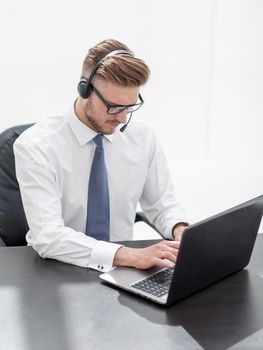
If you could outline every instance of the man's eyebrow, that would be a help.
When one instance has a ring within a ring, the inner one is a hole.
[[[92,84],[91,84],[93,89],[100,99],[101,98],[108,106],[115,107],[121,107],[132,106],[136,104],[138,100],[139,96],[137,98],[136,102],[131,104],[118,104],[114,102],[112,102],[105,98],[97,88]]]
[[[130,106],[135,105],[138,99],[137,99],[135,103],[125,105],[123,104],[117,104],[109,101],[105,99],[105,101],[111,106],[116,107],[120,106],[118,107]]]
[[[125,106],[125,105],[114,103],[109,101],[105,99],[106,102],[110,105],[115,107],[118,106]]]

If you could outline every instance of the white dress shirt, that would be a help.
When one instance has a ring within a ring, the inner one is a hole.
[[[112,242],[120,240],[131,240],[133,236],[133,227],[138,201],[147,217],[165,237],[172,238],[172,227],[179,222],[188,222],[185,213],[175,198],[164,154],[151,129],[143,122],[134,119],[123,133],[118,130],[112,135],[104,135],[104,144],[105,160],[108,174],[110,205],[110,242],[99,241],[85,235],[89,176],[96,144],[91,140],[98,134],[89,128],[77,118],[72,107],[68,114],[64,116],[48,118],[39,122],[24,132],[15,142],[14,149],[17,177],[20,187],[23,204],[30,230],[25,237],[27,241],[41,256],[56,259],[64,262],[108,272],[112,267],[114,256],[120,245]]]

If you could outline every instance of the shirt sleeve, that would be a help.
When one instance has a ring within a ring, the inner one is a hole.
[[[163,151],[152,130],[150,129],[149,133],[150,139],[150,145],[149,164],[148,171],[140,202],[143,211],[147,217],[164,237],[168,239],[173,239],[172,230],[175,225],[180,222],[188,224],[189,220],[184,210],[176,198],[170,175],[167,161]]]
[[[14,147],[16,174],[20,188],[22,200],[30,231],[27,235],[28,244],[32,246],[38,253],[41,257],[55,259],[67,263],[84,267],[88,267],[104,272],[109,271],[112,267],[115,252],[122,246],[114,243],[99,241],[69,227],[65,226],[62,216],[62,210],[61,197],[58,186],[56,170],[50,166],[41,152],[27,145],[22,144],[16,141]]]

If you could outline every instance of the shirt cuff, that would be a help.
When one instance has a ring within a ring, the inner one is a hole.
[[[88,267],[97,270],[101,272],[106,272],[110,271],[113,267],[113,262],[116,251],[123,246],[119,244],[102,241],[97,241],[97,242],[93,248],[91,253],[90,260]]]
[[[170,225],[167,226],[167,230],[164,235],[166,239],[174,240],[173,233],[172,235],[172,231],[174,227],[174,226],[180,223],[188,225],[190,224],[187,219],[186,221],[185,218],[180,220],[176,220],[168,224]]]

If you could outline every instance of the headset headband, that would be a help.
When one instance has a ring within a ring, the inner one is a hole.
[[[77,88],[80,96],[85,99],[87,99],[90,95],[92,90],[91,87],[91,83],[94,76],[100,65],[108,58],[112,56],[121,54],[132,55],[130,52],[123,50],[115,50],[109,53],[98,62],[92,70],[88,78],[82,78],[79,83]]]
[[[108,58],[115,55],[124,54],[131,55],[131,53],[127,51],[123,50],[115,50],[109,53],[99,61],[96,65],[92,70],[88,79],[87,83],[90,84],[100,65]]]

